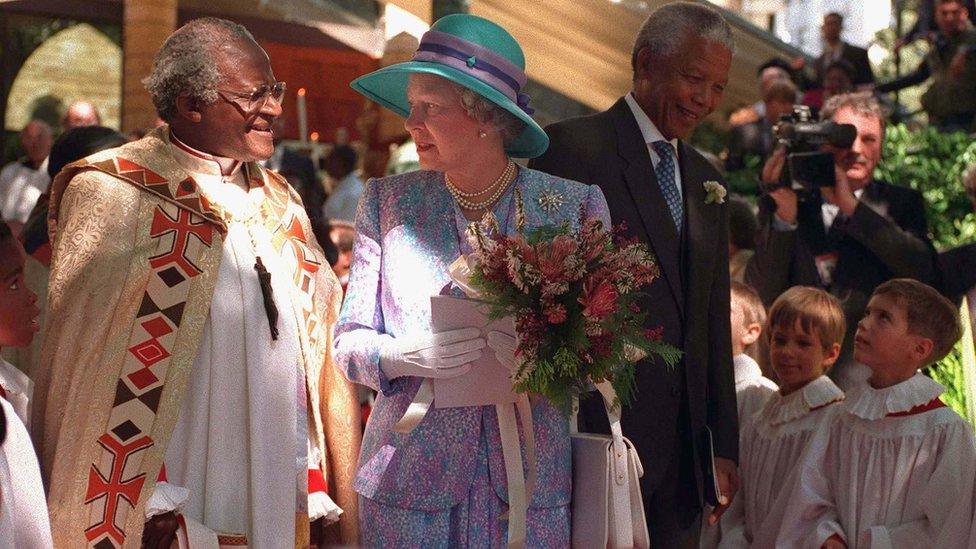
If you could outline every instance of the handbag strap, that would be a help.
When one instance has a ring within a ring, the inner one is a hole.
[[[628,454],[628,449],[623,437],[620,416],[620,407],[616,392],[609,381],[603,381],[595,385],[603,400],[611,431],[612,447],[613,479],[616,484],[622,486],[627,484],[628,476],[627,460]],[[579,406],[578,399],[574,398],[569,428],[571,436],[578,434],[578,412]]]

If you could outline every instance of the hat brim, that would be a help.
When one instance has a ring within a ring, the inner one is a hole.
[[[355,90],[405,118],[409,116],[409,106],[406,93],[409,74],[424,73],[439,76],[472,90],[525,123],[525,127],[521,134],[506,147],[506,153],[516,158],[533,158],[541,155],[548,148],[549,138],[543,129],[511,99],[491,86],[461,71],[448,66],[430,62],[410,61],[389,66],[357,78],[349,85]]]

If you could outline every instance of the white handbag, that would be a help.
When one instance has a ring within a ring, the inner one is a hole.
[[[604,399],[612,435],[579,433],[577,427],[577,410],[575,406],[570,421],[573,467],[572,528],[572,547],[577,548],[650,548],[650,543],[639,481],[644,473],[634,445],[622,435],[619,411],[612,407],[617,395],[608,381],[595,385]]]

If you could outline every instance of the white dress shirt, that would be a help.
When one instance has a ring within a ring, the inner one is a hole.
[[[682,182],[677,154],[678,148],[678,139],[666,139],[660,131],[643,110],[630,92],[625,96],[625,100],[630,108],[638,124],[648,150],[653,165],[656,170],[661,158],[654,149],[652,145],[655,142],[664,140],[671,144],[674,149],[675,157],[674,169],[675,171],[675,181],[679,195],[683,200],[683,193]]]

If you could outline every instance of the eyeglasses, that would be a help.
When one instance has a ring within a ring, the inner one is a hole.
[[[254,88],[249,93],[243,93],[225,90],[217,90],[217,92],[224,100],[237,106],[246,114],[250,114],[258,111],[264,107],[269,97],[274,99],[280,106],[283,102],[284,96],[286,89],[286,83],[278,81],[271,84],[263,84]]]

